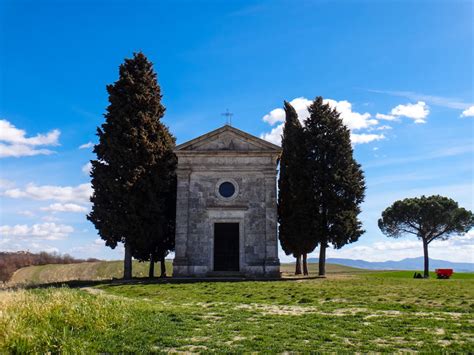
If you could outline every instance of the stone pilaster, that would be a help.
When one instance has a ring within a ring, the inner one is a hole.
[[[187,248],[188,234],[189,201],[190,177],[191,169],[177,169],[177,201],[176,220],[175,243],[175,256],[173,264],[173,276],[187,276],[189,272],[188,269],[189,262],[188,261],[188,252]]]
[[[279,266],[278,251],[277,228],[277,216],[276,193],[276,171],[272,170],[271,172],[265,172],[265,206],[266,216],[265,239],[266,257],[264,262],[265,264],[265,273],[269,276],[279,276]]]

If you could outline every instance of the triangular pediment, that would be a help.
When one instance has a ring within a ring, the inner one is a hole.
[[[177,146],[175,151],[194,151],[198,152],[213,151],[267,151],[280,152],[281,148],[278,146],[228,125],[226,125],[216,130],[215,130],[184,143]]]

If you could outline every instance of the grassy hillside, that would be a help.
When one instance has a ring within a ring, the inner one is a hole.
[[[326,264],[326,271],[329,275],[338,274],[348,274],[365,273],[369,270],[365,270],[351,267],[337,264]],[[290,276],[294,275],[295,267],[295,263],[286,263],[282,264],[280,269],[284,276]],[[308,270],[311,276],[316,276],[318,273],[318,264],[314,263],[308,263]]]
[[[158,352],[182,351],[195,352],[246,352],[255,351],[275,353],[320,351],[325,352],[403,352],[420,351],[430,353],[451,352],[474,353],[474,326],[472,322],[474,307],[474,280],[422,280],[394,277],[386,273],[374,274],[357,272],[348,277],[331,276],[326,279],[313,279],[266,282],[213,282],[154,284],[108,284],[86,289],[53,288],[32,290],[0,291],[0,353],[35,353]]]
[[[123,261],[103,261],[101,262],[88,262],[76,264],[60,265],[47,265],[26,267],[16,271],[9,282],[11,284],[34,284],[49,283],[76,280],[105,280],[115,278],[121,278],[123,274]],[[348,273],[367,272],[367,271],[340,265],[336,265],[328,264],[327,271],[330,274]],[[133,277],[148,277],[148,271],[149,263],[141,263],[134,260],[133,267]],[[285,275],[289,275],[294,272],[294,265],[290,264],[283,264],[281,270]],[[317,264],[309,264],[309,270],[312,275],[317,275]],[[167,274],[172,275],[172,262],[167,260]],[[155,265],[155,275],[159,277],[160,271],[159,264]]]
[[[24,251],[10,252],[4,252],[0,251],[0,284],[9,280],[15,271],[28,266],[38,265],[59,264],[65,264],[100,261],[92,258],[86,260],[73,258],[73,257],[67,254],[62,255],[55,253],[39,252],[41,253],[32,253]]]
[[[9,284],[36,284],[58,282],[74,280],[104,280],[116,278],[121,278],[123,275],[123,261],[102,261],[100,262],[86,262],[77,264],[57,265],[46,265],[26,267],[16,271],[11,278]],[[148,276],[149,263],[141,263],[135,260],[133,263],[133,277],[144,277]],[[167,272],[169,276],[172,272],[172,263],[167,260]],[[155,274],[157,277],[160,273],[160,268],[159,263],[155,265]]]

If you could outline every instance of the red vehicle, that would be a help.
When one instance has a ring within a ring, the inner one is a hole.
[[[454,271],[452,270],[454,269],[435,269],[435,273],[437,274],[437,278],[440,279],[449,279],[452,275]]]

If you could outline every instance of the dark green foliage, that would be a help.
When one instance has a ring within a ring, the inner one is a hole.
[[[423,242],[425,259],[424,272],[426,278],[429,274],[428,244],[436,239],[445,240],[454,234],[464,234],[474,227],[474,217],[472,212],[458,206],[458,203],[449,198],[437,195],[427,197],[422,195],[420,198],[409,198],[395,202],[383,212],[381,217],[378,222],[379,227],[383,233],[390,237],[397,238],[410,234],[417,236]]]
[[[363,173],[360,166],[353,157],[353,150],[351,145],[349,129],[344,125],[339,113],[323,102],[322,97],[317,97],[308,108],[310,115],[305,122],[305,140],[307,156],[307,170],[310,174],[311,203],[306,207],[312,212],[312,234],[316,242],[320,244],[320,275],[325,275],[325,248],[331,244],[336,248],[340,248],[349,243],[356,242],[363,232],[358,216],[360,212],[360,205],[364,198],[365,186]]]
[[[161,102],[161,93],[152,64],[142,53],[138,53],[120,65],[118,82],[107,86],[110,102],[105,115],[106,122],[96,131],[100,142],[94,149],[98,159],[92,161],[92,184],[95,192],[91,198],[94,207],[87,218],[94,223],[101,237],[109,247],[115,248],[118,242],[124,242],[134,256],[139,260],[160,259],[174,248],[174,227],[176,178],[175,174],[176,158],[172,151],[176,140],[159,120],[164,116],[165,109]]]
[[[311,217],[307,208],[308,196],[308,175],[306,169],[306,158],[303,129],[298,119],[296,111],[289,103],[285,101],[284,106],[286,114],[286,118],[283,130],[282,141],[282,146],[283,150],[280,161],[280,172],[278,184],[279,188],[278,205],[279,238],[283,249],[287,255],[292,254],[299,259],[299,256],[311,252],[316,246],[311,236],[310,223]]]

